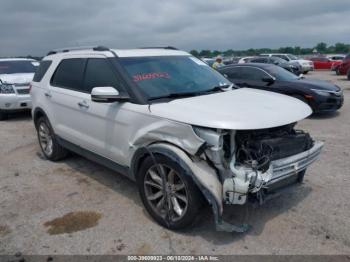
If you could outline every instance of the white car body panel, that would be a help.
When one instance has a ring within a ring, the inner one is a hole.
[[[246,88],[243,88],[230,91],[176,100],[166,103],[153,104],[151,107],[152,114],[161,117],[194,125],[222,129],[240,130],[255,129],[261,129],[285,125],[291,123],[296,122],[309,116],[312,112],[310,107],[297,99],[283,95],[266,91]]]

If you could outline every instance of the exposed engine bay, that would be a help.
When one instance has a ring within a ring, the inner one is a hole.
[[[236,139],[236,165],[244,165],[265,173],[269,168],[270,162],[276,160],[288,157],[305,151],[309,149],[313,146],[313,141],[308,133],[302,132],[304,131],[294,129],[295,124],[291,124],[285,126],[267,129],[255,130],[249,130],[237,131],[235,141]]]
[[[266,129],[250,130],[229,131],[219,130],[219,132],[212,130],[213,131],[196,130],[200,137],[206,140],[208,147],[205,151],[205,154],[215,167],[218,172],[223,185],[223,199],[226,204],[244,204],[247,200],[248,194],[254,194],[261,198],[262,190],[276,175],[275,169],[282,168],[282,165],[286,165],[286,168],[293,168],[291,171],[285,172],[281,175],[286,176],[296,174],[305,169],[304,166],[299,166],[299,162],[308,157],[308,151],[314,146],[314,142],[308,133],[295,129],[295,122],[288,125]],[[285,164],[286,159],[287,161],[296,156],[300,156],[296,161]],[[303,151],[307,156],[301,156]]]

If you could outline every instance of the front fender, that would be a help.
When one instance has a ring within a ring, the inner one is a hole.
[[[165,143],[157,143],[149,146],[140,148],[135,154],[135,156],[132,161],[131,167],[131,171],[136,180],[138,170],[143,158],[152,154],[161,154],[167,156],[186,170],[186,174],[189,174],[195,183],[201,191],[207,200],[213,208],[214,213],[218,213],[215,215],[221,215],[223,211],[222,196],[222,185],[214,169],[207,164],[204,160],[199,159],[194,160],[189,157],[184,151],[177,147],[173,145]]]

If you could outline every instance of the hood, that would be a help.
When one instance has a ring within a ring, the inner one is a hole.
[[[322,80],[310,79],[301,79],[297,80],[291,81],[293,85],[297,85],[305,90],[306,89],[313,89],[331,91],[336,92],[340,91],[340,88],[332,83],[327,81]]]
[[[35,73],[18,73],[14,74],[0,74],[0,79],[3,83],[14,84],[22,84],[29,83],[32,81],[34,74]]]
[[[304,103],[294,98],[276,93],[260,90],[244,88],[212,94],[174,100],[166,103],[152,104],[150,109],[153,115],[164,118],[193,125],[212,128],[238,130],[257,129],[276,127],[296,122],[309,116],[312,112],[310,107]]]

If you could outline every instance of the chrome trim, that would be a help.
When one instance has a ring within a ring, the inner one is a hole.
[[[271,162],[272,170],[272,178],[267,182],[266,187],[277,182],[306,169],[307,167],[317,159],[323,147],[324,143],[320,141],[316,141],[313,147],[308,150],[293,156],[282,159],[276,160]]]

